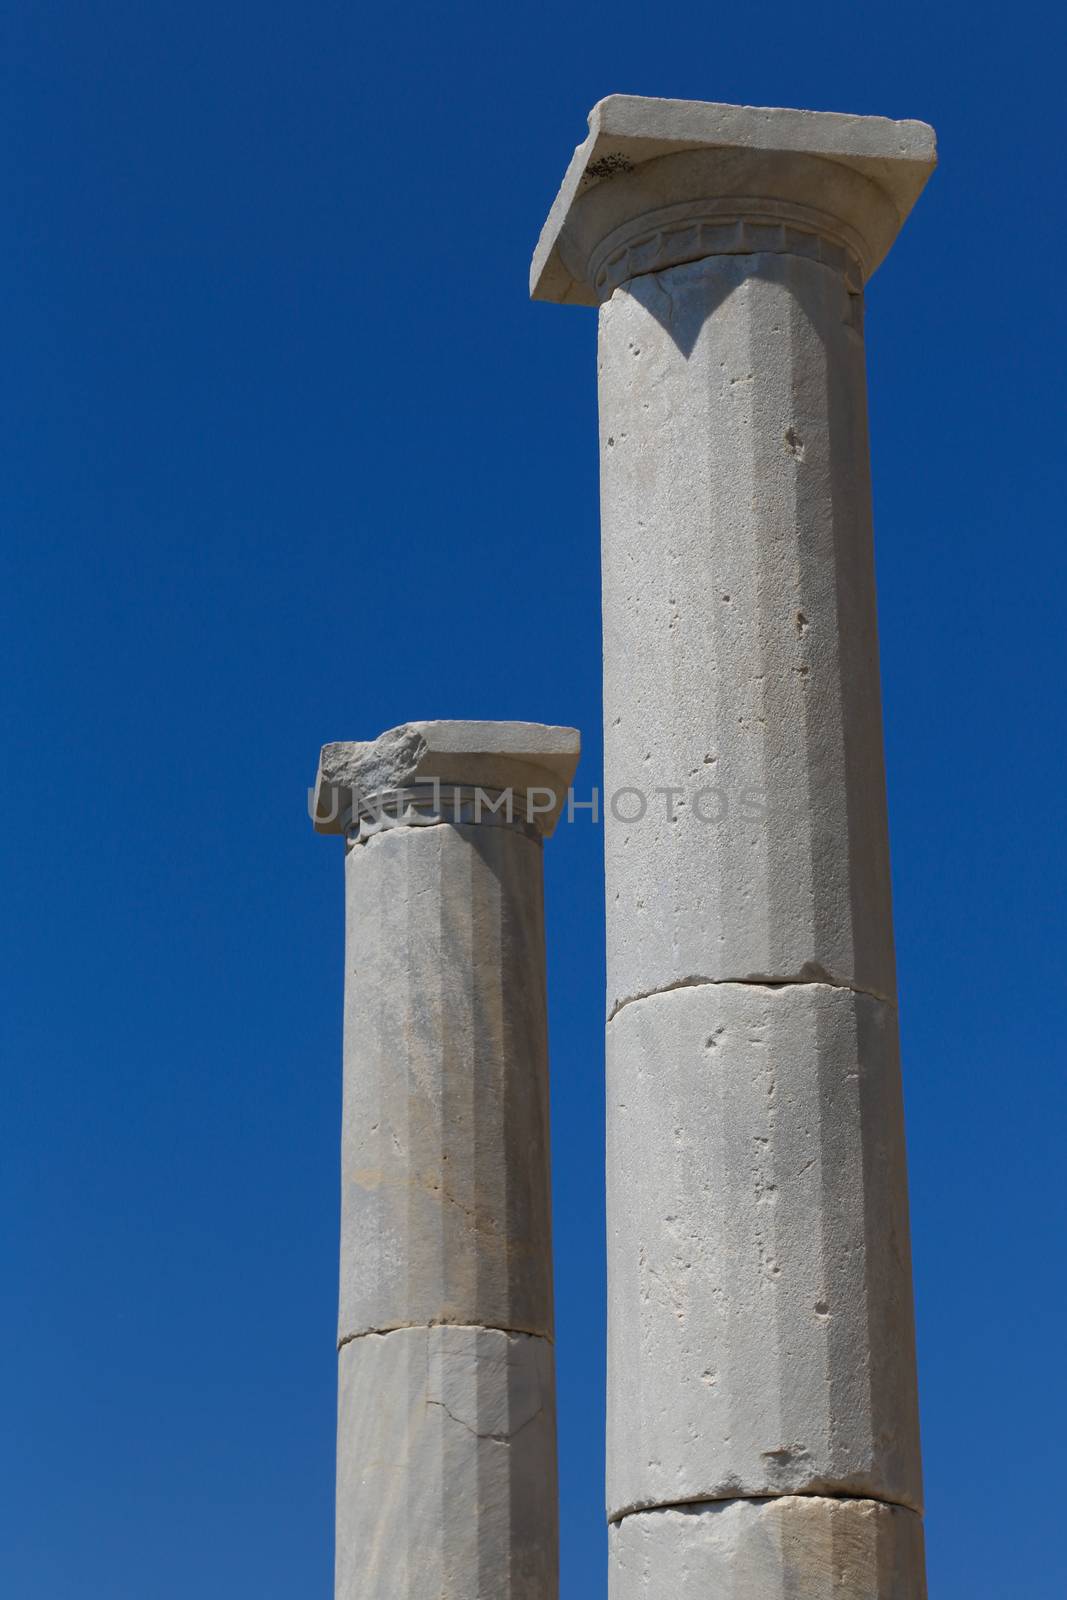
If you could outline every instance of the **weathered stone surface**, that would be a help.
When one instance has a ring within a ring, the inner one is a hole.
[[[364,744],[328,744],[322,754],[311,814],[318,830],[346,835],[346,932],[336,1591],[339,1600],[551,1600],[557,1594],[557,1531],[546,1020],[541,838],[551,830],[579,756],[577,731],[529,724],[413,723]],[[535,798],[537,807],[480,807],[481,796]]]
[[[389,828],[347,852],[340,1338],[407,1325],[451,1322],[550,1334],[552,1326],[549,1124],[541,845],[517,828],[483,825]]]
[[[610,1600],[926,1600],[922,1520],[911,1511],[871,1501],[787,1497],[770,1501],[734,1500],[631,1515],[610,1528]]]
[[[608,1026],[609,1396],[608,1513],[693,1500],[825,1491],[894,1501],[922,1509],[904,1141],[896,1028],[893,1009],[867,996],[821,985],[770,987],[724,984],[682,989],[625,1007]]]
[[[789,226],[829,239],[850,250],[866,276],[881,262],[936,164],[934,131],[924,123],[844,114],[614,95],[599,102],[589,114],[589,137],[576,150],[542,233],[531,267],[531,294],[536,298],[590,306],[609,295],[615,283],[603,270],[615,254],[642,251],[626,276],[669,264],[663,257],[663,233],[673,232],[672,260],[689,260],[746,247],[746,240],[722,237],[727,227],[738,222],[767,230]]]
[[[337,1504],[337,1600],[552,1600],[556,1593],[556,1467],[552,1346],[544,1339],[478,1328],[437,1327],[405,1330],[353,1340],[340,1351]]]
[[[862,341],[851,321],[857,301],[837,269],[794,254],[718,257],[633,279],[601,311],[600,372],[604,602],[605,786],[610,795],[634,788],[649,797],[644,816],[631,823],[609,816],[606,831],[609,1006],[689,979],[828,978],[892,998],[895,990]],[[618,802],[617,817],[638,816],[636,798]]]
[[[609,1512],[688,1500],[821,1491],[919,1504],[920,1485],[879,687],[862,324],[864,282],[884,256],[935,164],[933,131],[921,123],[614,96],[596,107],[541,237],[530,280],[535,297],[600,306],[600,369],[609,1036]],[[806,1589],[788,1552],[768,1548],[763,1585],[712,1577],[708,1595],[846,1594],[821,1577]],[[634,1594],[690,1595],[685,1568],[667,1564]],[[901,1592],[921,1592],[921,1548],[913,1569]]]
[[[528,723],[462,721],[422,721],[401,725],[368,742],[334,742],[322,747],[312,807],[313,823],[319,833],[345,833],[355,794],[371,798],[435,779],[446,785],[479,786],[488,791],[513,788],[517,797],[531,795],[530,816],[545,836],[553,831],[580,753],[580,734],[574,728]]]

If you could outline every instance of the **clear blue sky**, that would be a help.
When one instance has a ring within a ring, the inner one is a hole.
[[[952,4],[582,5],[307,5],[10,0],[0,110],[3,444],[4,911],[8,934],[2,1028],[0,1584],[12,1600],[327,1600],[331,1587],[343,852],[311,833],[304,807],[319,744],[427,716],[569,721],[585,730],[582,783],[597,781],[600,747],[595,316],[526,301],[528,256],[591,103],[613,91],[923,117],[939,128],[942,166],[867,296],[878,560],[916,1266],[932,1596],[937,1600],[1060,1600],[1067,1577],[1058,1494],[1062,1463],[1064,1008],[1063,53],[1061,10]],[[603,1597],[602,840],[581,822],[548,846],[564,1600]]]

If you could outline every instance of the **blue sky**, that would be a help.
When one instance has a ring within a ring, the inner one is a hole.
[[[595,316],[527,302],[527,260],[590,104],[613,91],[923,117],[938,126],[942,165],[868,295],[876,531],[920,1348],[931,1592],[939,1600],[1061,1597],[1067,1574],[1056,1494],[1067,1413],[1063,1397],[1063,625],[1062,14],[1026,3],[983,13],[963,4],[690,6],[291,5],[14,0],[7,10],[0,138],[5,466],[0,493],[7,985],[2,1012],[0,1577],[13,1600],[307,1599],[331,1594],[342,904],[341,848],[312,835],[303,807],[321,741],[369,736],[407,718],[455,715],[571,722],[585,731],[581,785],[598,781],[600,747]],[[603,1597],[602,914],[599,831],[583,818],[547,847],[565,1600]]]

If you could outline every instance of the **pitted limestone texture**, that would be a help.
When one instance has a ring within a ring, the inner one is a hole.
[[[609,1365],[621,1379],[608,1390],[608,1514],[692,1500],[828,1492],[896,1502],[920,1510],[922,1497],[903,1122],[895,1013],[883,1002],[824,984],[773,987],[726,984],[681,989],[624,1007],[608,1027]]]

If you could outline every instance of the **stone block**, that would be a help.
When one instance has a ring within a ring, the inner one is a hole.
[[[723,984],[682,989],[625,1007],[607,1027],[609,1276],[608,1508],[613,1518],[635,1508],[697,1500],[820,1492],[888,1500],[922,1510],[905,1155],[896,1023],[893,1009],[864,995],[822,985],[769,987]]]
[[[541,845],[514,827],[450,825],[389,828],[349,850],[346,859],[346,954],[339,1337],[436,1322],[474,1324],[547,1335],[552,1331],[548,1084]]]
[[[606,849],[609,1011],[628,999],[696,979],[825,979],[893,998],[895,980],[862,342],[848,322],[852,297],[841,274],[820,260],[789,254],[721,256],[634,279],[601,310],[600,353],[605,733]]]
[[[557,1590],[555,1418],[552,1349],[545,1339],[478,1328],[435,1327],[366,1336],[343,1346],[339,1356],[336,1600],[554,1600]]]
[[[872,1501],[786,1497],[769,1501],[732,1500],[635,1514],[610,1527],[610,1600],[926,1600],[922,1518],[905,1509]]]

